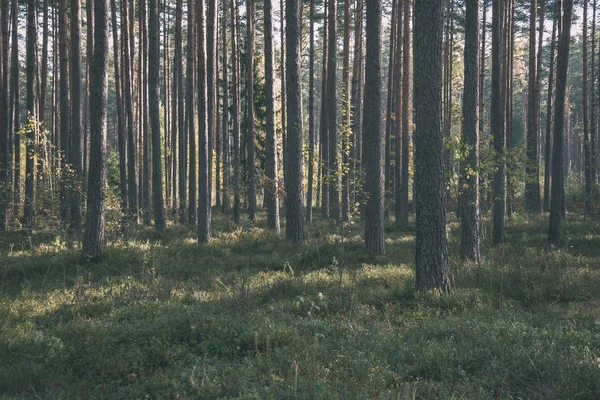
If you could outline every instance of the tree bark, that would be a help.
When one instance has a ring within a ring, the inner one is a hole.
[[[198,243],[201,244],[207,243],[210,239],[210,211],[209,160],[208,156],[209,146],[209,135],[207,125],[207,97],[206,64],[206,33],[204,0],[197,0],[196,7],[197,29],[198,71],[197,75],[198,83],[198,107],[199,129],[199,144],[198,148],[199,158],[199,191],[198,224]]]
[[[564,142],[565,108],[566,88],[569,62],[571,22],[572,22],[573,0],[563,0],[563,15],[561,31],[558,42],[557,65],[555,114],[554,141],[552,163],[552,180],[549,225],[548,241],[551,245],[555,245],[559,244],[562,238],[562,223],[564,208],[565,191],[564,170]]]
[[[159,51],[160,47],[159,38],[159,27],[158,4],[158,0],[149,0],[148,6],[149,28],[149,47],[148,51],[149,63],[148,79],[149,87],[149,99],[150,121],[152,136],[152,182],[153,202],[155,229],[159,232],[164,232],[166,228],[162,187],[162,173],[160,133],[160,112],[159,101],[160,95],[159,82],[160,66]]]
[[[1,14],[0,21],[0,75],[1,79],[0,98],[0,231],[7,231],[7,214],[10,183],[8,179],[9,157],[9,133],[10,131],[8,117],[9,110],[8,103],[8,39],[9,35],[8,28],[8,0],[0,0],[0,10]]]
[[[329,220],[331,229],[335,229],[340,221],[340,203],[338,152],[337,98],[337,5],[336,1],[329,1],[328,6],[328,52],[327,75],[327,125],[329,144],[329,160],[327,173],[328,175],[329,197]]]
[[[408,225],[408,198],[409,176],[409,152],[410,108],[410,77],[411,73],[410,56],[410,33],[411,11],[411,0],[404,0],[404,28],[403,37],[404,41],[402,79],[402,120],[402,154],[400,198],[399,216],[398,221],[402,227]]]
[[[223,28],[222,41],[222,57],[223,61],[222,65],[223,75],[223,95],[222,148],[223,173],[222,186],[222,208],[227,216],[230,206],[229,190],[230,188],[230,146],[229,123],[229,93],[228,70],[227,43],[227,4],[223,3],[223,19],[222,24]],[[265,61],[267,56],[265,49]],[[266,41],[266,33],[265,38]]]
[[[460,190],[461,220],[461,245],[460,250],[461,258],[477,261],[480,259],[479,242],[479,137],[478,125],[479,79],[478,73],[479,63],[479,0],[467,0],[466,5],[465,28],[464,75],[462,144],[461,153],[465,155],[461,163],[462,186]]]
[[[555,6],[551,39],[550,46],[550,63],[548,77],[547,111],[546,135],[545,152],[544,192],[543,207],[545,211],[550,211],[550,194],[551,174],[552,152],[552,132],[554,124],[552,115],[553,107],[553,99],[555,58],[555,54],[557,27],[557,20],[560,19],[560,11],[559,2],[555,2]]]
[[[315,7],[314,0],[310,0],[309,23],[310,24],[309,31],[309,102],[308,106],[309,120],[309,144],[308,167],[308,178],[307,195],[306,199],[307,203],[306,208],[306,220],[307,224],[312,223],[312,219],[314,176],[315,139],[315,132],[314,87],[314,19]]]
[[[595,183],[593,180],[593,170],[595,166],[593,165],[589,121],[589,108],[588,99],[589,97],[588,86],[588,29],[587,25],[588,14],[587,10],[588,6],[587,0],[583,0],[583,30],[582,34],[583,38],[582,82],[583,86],[582,93],[583,130],[584,140],[584,159],[585,193],[586,197],[585,202],[585,213],[588,214],[592,212],[593,208],[593,190]],[[592,80],[593,83],[593,75]]]
[[[26,106],[28,117],[29,126],[27,131],[26,156],[25,194],[24,211],[24,219],[25,225],[28,229],[32,228],[34,220],[34,195],[35,153],[36,133],[37,129],[36,124],[37,119],[35,103],[36,103],[35,86],[36,56],[36,39],[37,35],[36,22],[36,4],[35,0],[28,0],[27,5],[27,23],[26,46],[26,87],[27,93]]]
[[[416,290],[437,289],[444,292],[449,291],[448,266],[444,189],[443,150],[441,130],[442,45],[442,0],[423,0],[415,3],[414,34],[413,46],[415,67],[414,74],[415,138],[415,187],[417,191],[416,222]]]
[[[273,13],[271,0],[264,0],[264,25],[265,69],[266,109],[266,177],[268,180],[265,186],[266,192],[267,224],[269,228],[274,230],[279,233],[280,228],[278,182],[277,141],[275,123],[275,101],[273,84],[274,80],[273,37],[273,21],[272,17]]]
[[[101,256],[105,245],[104,226],[104,209],[106,174],[106,141],[107,131],[106,122],[107,118],[108,78],[108,0],[94,0],[94,23],[95,27],[94,38],[94,47],[90,86],[91,90],[90,107],[90,159],[87,210],[82,250],[83,256],[96,258]]]
[[[363,124],[364,140],[370,144],[363,152],[363,162],[365,170],[365,180],[364,184],[365,196],[365,247],[367,252],[373,254],[385,254],[384,217],[384,181],[382,164],[383,158],[383,132],[381,124],[381,10],[381,0],[368,0],[366,4],[366,33],[365,100]]]
[[[237,42],[237,9],[233,0],[231,0],[232,24],[231,33],[232,61],[233,117],[233,147],[232,151],[233,155],[232,160],[234,178],[233,176],[234,195],[233,218],[235,224],[240,224],[240,215],[241,201],[240,197],[241,185],[240,179],[241,175],[240,144],[240,125],[239,118],[240,114],[239,97],[238,60],[237,62],[238,53]]]
[[[286,238],[289,243],[304,244],[304,224],[302,193],[302,94],[300,70],[301,58],[300,52],[301,48],[300,0],[286,0],[286,71],[287,125],[288,131],[287,136],[285,164],[284,172],[286,176]]]
[[[81,54],[80,50],[81,46],[80,34],[81,30],[81,13],[80,0],[70,0],[71,6],[70,24],[71,32],[71,52],[70,56],[71,66],[71,139],[69,157],[73,175],[73,185],[71,189],[70,210],[70,228],[77,231],[80,227],[82,214],[83,155],[82,119],[81,112],[81,83],[82,79],[81,68]]]
[[[246,89],[247,99],[246,97],[247,119],[247,161],[248,183],[248,213],[250,221],[254,221],[256,212],[256,188],[255,165],[255,156],[254,109],[254,0],[248,0],[246,9],[247,23],[247,39],[246,37],[247,54],[246,67],[247,65],[246,78],[247,78]]]

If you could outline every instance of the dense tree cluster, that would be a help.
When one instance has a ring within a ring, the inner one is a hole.
[[[461,257],[479,261],[482,226],[490,218],[493,243],[505,242],[504,221],[521,208],[529,214],[550,211],[548,243],[561,244],[562,221],[566,214],[565,185],[575,182],[584,187],[585,213],[593,213],[597,197],[600,50],[596,0],[585,0],[574,8],[574,0],[535,0],[526,4],[510,0],[390,0],[288,0],[276,2],[197,0],[0,0],[0,229],[35,228],[56,218],[58,227],[78,236],[84,219],[83,252],[87,258],[103,255],[105,213],[121,213],[122,229],[138,223],[153,224],[162,233],[170,222],[197,225],[199,244],[211,241],[211,216],[219,211],[232,218],[233,224],[254,223],[262,205],[266,210],[269,229],[280,231],[280,212],[285,218],[285,239],[298,245],[305,242],[304,224],[312,224],[316,206],[334,234],[352,220],[365,220],[365,251],[376,255],[385,253],[384,225],[393,213],[397,225],[406,227],[415,212],[417,288],[449,290],[446,215],[454,210],[461,224]]]

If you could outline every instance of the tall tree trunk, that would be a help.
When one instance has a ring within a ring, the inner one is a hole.
[[[231,0],[232,20],[231,38],[232,56],[232,74],[233,118],[233,147],[232,151],[233,155],[232,159],[234,179],[233,185],[234,187],[234,196],[233,219],[235,224],[240,224],[240,216],[241,201],[240,197],[241,187],[240,177],[241,179],[240,140],[240,126],[239,117],[240,117],[238,63],[237,59],[238,55],[237,41],[238,15],[238,9],[232,0]]]
[[[254,0],[248,0],[246,9],[247,23],[247,36],[246,40],[247,52],[247,58],[246,62],[247,70],[246,76],[247,80],[246,89],[247,125],[248,129],[247,134],[247,160],[248,182],[248,214],[251,221],[255,221],[256,205],[256,188],[255,165],[255,154],[254,112]]]
[[[525,193],[526,207],[527,212],[538,214],[541,212],[541,206],[539,184],[538,149],[538,137],[536,87],[538,78],[537,73],[536,60],[536,28],[537,4],[536,0],[530,1],[529,48],[528,98],[527,137],[527,160]]]
[[[188,11],[186,63],[185,123],[183,127],[184,131],[180,140],[180,169],[179,183],[180,193],[180,224],[192,223],[190,216],[195,207],[196,201],[191,202],[192,198],[188,199],[188,185],[191,185],[191,181],[188,181],[188,172],[194,172],[194,181],[196,178],[196,165],[189,163],[189,170],[188,167],[188,154],[191,158],[193,152],[195,155],[195,149],[190,149],[189,154],[188,151],[188,143],[195,134],[194,86],[195,62],[195,0],[188,0]],[[184,105],[182,103],[182,112]],[[190,201],[188,209],[188,200]]]
[[[160,95],[159,82],[160,66],[159,51],[160,47],[159,38],[159,25],[158,4],[158,0],[149,0],[148,6],[149,28],[149,46],[148,50],[149,72],[148,76],[149,80],[149,101],[150,121],[152,136],[152,186],[155,227],[157,231],[164,232],[166,228],[162,187],[162,180],[160,130],[160,114],[159,101]]]
[[[366,5],[366,32],[365,99],[363,126],[365,141],[370,144],[363,152],[363,162],[365,170],[365,176],[364,189],[366,194],[365,213],[365,247],[367,252],[373,254],[385,254],[384,221],[384,187],[382,162],[383,158],[383,142],[381,120],[381,20],[381,0],[367,0]]]
[[[91,65],[93,56],[94,38],[94,7],[93,2],[86,2],[86,21],[87,25],[86,60],[86,81],[84,105],[83,142],[83,175],[84,183],[83,192],[87,192],[87,182],[89,158],[89,154],[88,149],[89,145],[90,113],[90,106],[89,102],[91,94],[90,76],[91,74]],[[119,95],[122,99],[122,94]],[[109,1],[109,8],[111,6]],[[118,54],[118,48],[116,54]]]
[[[363,119],[362,98],[363,83],[362,78],[364,70],[363,65],[363,40],[364,0],[357,0],[355,8],[355,27],[353,68],[351,90],[351,124],[350,141],[351,145],[350,152],[350,163],[349,167],[350,179],[350,195],[351,213],[355,204],[362,203],[362,192],[359,187],[359,179],[362,174],[361,165],[360,161],[362,156],[361,150],[362,128]],[[364,213],[360,212],[361,218],[364,218]]]
[[[124,214],[127,210],[127,177],[126,140],[124,126],[123,106],[121,82],[121,71],[119,65],[119,45],[118,30],[116,8],[116,0],[111,0],[111,11],[113,43],[114,63],[116,105],[117,115],[117,130],[118,142],[119,164],[119,174],[120,178],[119,182],[121,207]],[[91,81],[90,83],[90,94],[91,92]],[[90,113],[93,111],[90,106]]]
[[[199,244],[207,243],[210,239],[210,208],[209,161],[208,155],[209,147],[209,136],[207,124],[207,97],[206,64],[205,9],[204,0],[197,0],[196,7],[197,27],[198,71],[197,75],[198,79],[198,105],[199,127],[199,196],[198,219],[198,240]]]
[[[338,139],[337,110],[337,3],[334,1],[329,1],[328,6],[328,52],[327,75],[327,122],[329,141],[329,163],[328,167],[329,193],[329,219],[332,230],[340,223],[340,195],[339,191]]]
[[[217,32],[217,0],[208,0],[207,7],[206,42],[207,63],[206,67],[207,71],[207,118],[208,140],[208,204],[209,219],[212,215],[213,179],[213,159],[217,122],[216,124],[217,104],[216,76],[218,69],[216,52]]]
[[[138,223],[138,210],[139,206],[138,197],[138,184],[137,161],[134,128],[132,72],[131,66],[130,35],[128,28],[128,21],[130,17],[128,14],[127,0],[122,0],[122,33],[121,37],[123,41],[124,54],[123,71],[124,79],[125,83],[123,89],[123,98],[125,106],[125,113],[127,117],[127,161],[129,216],[134,223]]]
[[[84,257],[100,257],[104,248],[104,206],[106,178],[106,122],[108,95],[108,0],[94,0],[94,50],[90,80],[91,93],[90,104],[90,163],[88,185],[88,202],[82,251]]]
[[[384,180],[385,180],[384,213],[384,217],[388,220],[392,201],[394,186],[392,163],[393,140],[392,140],[395,130],[395,82],[396,42],[397,38],[396,31],[397,23],[391,22],[391,31],[389,43],[390,49],[388,59],[388,71],[386,116],[385,161]],[[396,19],[398,3],[399,0],[392,0],[392,9],[391,14]]]
[[[322,45],[323,51],[321,81],[322,82],[321,89],[320,125],[321,165],[322,194],[321,209],[321,215],[324,220],[329,218],[329,178],[328,174],[329,156],[329,142],[327,116],[327,87],[328,37],[328,0],[324,0],[323,39]]]
[[[307,191],[306,220],[307,224],[312,223],[313,192],[314,182],[314,165],[315,143],[315,136],[314,83],[314,17],[315,7],[314,0],[310,0],[309,23],[310,24],[309,31],[309,103],[308,107],[309,117],[309,144],[308,167],[308,184]]]
[[[106,174],[106,141],[107,131],[106,127],[108,90],[108,0],[94,0],[94,23],[95,27],[93,60],[91,64],[90,83],[91,90],[90,107],[90,165],[89,170],[87,211],[82,249],[83,257],[101,257],[105,243],[104,228],[104,209]]]
[[[573,0],[563,0],[563,15],[561,31],[558,42],[557,65],[556,90],[554,141],[552,163],[552,180],[548,239],[550,244],[556,245],[560,243],[562,236],[562,222],[564,210],[565,188],[564,170],[563,166],[564,154],[564,142],[565,108],[566,90],[569,60],[571,23],[572,22]]]
[[[403,10],[402,3],[398,0],[396,18],[397,27],[396,31],[395,48],[396,46],[394,61],[395,65],[394,78],[394,145],[393,155],[394,159],[393,173],[394,181],[394,205],[395,223],[400,224],[401,204],[401,183],[402,178],[401,174],[402,156],[402,122],[401,118],[402,110],[402,63],[403,27],[402,20]]]
[[[550,44],[550,63],[548,77],[547,111],[546,135],[545,152],[544,194],[543,207],[545,211],[550,211],[550,193],[551,173],[552,151],[552,132],[554,125],[552,109],[553,110],[554,69],[555,65],[555,52],[557,28],[557,20],[560,19],[560,11],[559,0],[555,4],[551,41]]]
[[[141,71],[141,78],[139,83],[142,87],[140,102],[144,107],[140,107],[141,115],[141,137],[143,142],[142,147],[142,166],[142,173],[143,179],[141,182],[141,204],[143,211],[143,218],[145,226],[150,226],[152,218],[152,212],[150,190],[151,183],[150,170],[151,165],[150,156],[150,133],[148,117],[148,55],[148,43],[147,0],[140,0],[140,29],[141,35],[140,51],[141,55],[140,58],[142,66]]]
[[[267,223],[268,227],[279,233],[280,230],[278,183],[277,141],[275,123],[275,100],[273,84],[274,80],[273,37],[273,13],[272,0],[264,0],[264,35],[265,69],[266,109],[266,174],[267,182],[265,186],[266,193]]]
[[[43,0],[42,7],[43,7],[42,38],[42,43],[41,72],[41,76],[39,106],[39,113],[40,123],[44,124],[44,128],[47,129],[46,118],[46,104],[48,69],[48,53],[49,19],[49,7],[48,0]],[[8,4],[7,0],[6,4]],[[6,12],[8,12],[7,8]]]
[[[14,208],[14,214],[16,218],[19,214],[19,210],[21,203],[21,186],[20,182],[21,168],[21,144],[19,132],[21,128],[20,105],[20,81],[19,77],[20,73],[19,62],[18,39],[18,1],[13,0],[12,5],[12,26],[11,67],[11,111],[13,114],[13,130],[12,134],[14,137],[14,166],[13,170],[14,180],[13,198]]]
[[[444,191],[443,148],[440,121],[441,121],[442,53],[442,0],[423,0],[415,3],[414,12],[414,64],[419,67],[414,69],[415,142],[415,187],[417,191],[416,224],[416,286],[417,290],[437,289],[443,291],[449,291],[445,206]]]
[[[8,29],[8,0],[1,0],[0,3],[0,68],[1,85],[0,92],[0,231],[7,231],[7,215],[8,197],[10,185],[8,178],[9,152],[9,138],[8,109],[8,38],[9,34]]]
[[[68,227],[70,216],[69,206],[70,204],[70,180],[69,169],[67,166],[69,159],[70,129],[69,69],[68,38],[68,25],[67,4],[67,0],[59,0],[59,55],[60,59],[59,64],[60,84],[60,143],[61,173],[60,196],[60,214],[61,222],[64,227]]]
[[[584,153],[585,165],[584,169],[585,183],[585,213],[588,214],[592,212],[593,208],[593,190],[594,184],[592,171],[594,168],[592,157],[589,120],[588,87],[588,30],[587,26],[588,12],[587,13],[588,4],[587,0],[583,1],[583,33],[582,31],[583,40],[582,81],[583,85],[582,98],[583,125],[584,145]]]
[[[285,19],[284,14],[285,7],[284,6],[284,0],[280,0],[280,31],[281,55],[280,65],[281,83],[281,115],[282,127],[281,125],[282,133],[282,156],[284,168],[287,165],[285,160],[286,156],[286,149],[287,125],[286,120],[287,116],[286,109],[286,75],[285,71],[286,67],[286,62],[285,30],[284,23]],[[284,175],[284,186],[287,185],[286,179]]]
[[[401,179],[399,217],[398,223],[403,226],[408,225],[408,199],[409,177],[409,142],[410,120],[410,78],[411,74],[410,55],[410,33],[411,11],[411,0],[404,0],[404,31],[403,35],[404,45],[403,55],[402,94],[402,154]]]
[[[71,52],[70,56],[71,66],[71,139],[69,157],[74,176],[70,202],[70,225],[71,229],[76,230],[80,227],[82,215],[82,198],[83,170],[83,160],[82,156],[83,150],[82,124],[81,109],[81,83],[82,79],[81,68],[81,55],[80,51],[81,45],[80,34],[81,30],[80,26],[81,14],[80,0],[70,0],[71,6],[71,19],[70,23],[71,33]]]
[[[349,217],[349,174],[348,170],[349,160],[349,145],[351,104],[350,101],[350,0],[344,0],[344,18],[343,45],[342,68],[342,91],[341,95],[342,105],[342,120],[341,125],[342,133],[341,142],[342,166],[341,171],[342,185],[341,189],[342,199],[342,210],[341,214],[342,222],[347,222]]]
[[[198,167],[196,155],[196,138],[197,136],[195,122],[195,97],[196,65],[196,15],[196,0],[188,0],[188,63],[187,92],[186,94],[187,98],[188,128],[189,150],[189,176],[188,180],[189,184],[189,223],[194,226],[197,222],[197,215],[198,209],[197,204],[197,169]]]
[[[222,149],[223,170],[222,189],[222,208],[226,215],[229,211],[230,205],[229,193],[230,185],[230,149],[229,120],[229,94],[228,69],[227,46],[227,5],[225,1],[223,5],[223,19],[222,24],[223,28],[222,41],[222,57],[223,61],[222,65],[223,75],[223,94]],[[265,50],[265,61],[267,56],[267,50]]]
[[[286,206],[286,238],[288,242],[304,244],[304,225],[302,197],[302,97],[301,78],[300,73],[301,57],[300,0],[286,0],[286,81],[287,115],[288,131],[287,136],[285,164],[284,172],[286,176],[286,196],[285,200]]]
[[[493,1],[492,22],[492,82],[491,105],[491,129],[493,137],[496,160],[496,171],[494,175],[493,227],[492,234],[494,243],[504,243],[504,224],[506,204],[506,181],[504,156],[505,146],[505,110],[504,97],[502,91],[503,74],[502,65],[503,54],[502,53],[502,34],[504,30],[503,22],[504,0]]]
[[[176,0],[175,20],[174,53],[173,61],[172,92],[171,123],[173,166],[173,210],[181,216],[185,214],[185,210],[179,209],[181,198],[181,167],[184,163],[180,158],[184,132],[183,121],[183,90],[182,86],[183,62],[183,53],[182,49],[183,41],[182,29],[183,11],[183,0]],[[183,174],[187,173],[184,170]]]
[[[36,131],[37,129],[34,123],[37,119],[35,104],[36,103],[35,88],[36,54],[36,39],[37,35],[36,22],[36,4],[35,0],[28,0],[27,5],[27,23],[26,46],[26,81],[27,97],[26,104],[28,116],[28,121],[31,123],[27,132],[26,155],[25,199],[24,208],[24,217],[25,225],[28,229],[32,228],[34,216],[34,178]]]
[[[465,31],[463,114],[462,145],[461,154],[465,154],[461,164],[462,187],[460,188],[461,244],[460,254],[463,259],[478,261],[480,257],[479,244],[479,152],[478,110],[479,82],[478,72],[479,66],[479,0],[468,0],[466,4]]]

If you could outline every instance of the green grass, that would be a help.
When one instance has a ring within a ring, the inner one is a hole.
[[[360,222],[350,225],[342,236],[329,236],[327,224],[318,221],[308,229],[306,247],[293,246],[265,229],[263,214],[256,227],[248,224],[237,230],[219,214],[214,221],[215,238],[209,245],[198,247],[192,229],[172,225],[164,236],[143,227],[121,236],[111,230],[104,260],[94,263],[80,263],[79,244],[52,232],[10,233],[0,235],[0,398],[84,399],[187,398],[385,398],[402,399],[460,398],[594,399],[600,394],[600,223],[572,215],[566,222],[566,245],[551,252],[546,249],[547,217],[533,218],[517,215],[507,226],[507,245],[494,248],[485,238],[481,265],[451,259],[452,294],[414,292],[414,230],[387,226],[387,255],[375,258],[364,254]],[[450,255],[458,255],[458,223],[450,222],[449,229]]]

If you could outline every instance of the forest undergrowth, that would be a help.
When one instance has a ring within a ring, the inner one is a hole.
[[[597,217],[568,216],[565,222],[565,244],[551,251],[547,247],[547,216],[533,217],[517,214],[507,224],[507,244],[493,247],[488,236],[482,244],[482,261],[478,264],[458,260],[458,224],[452,220],[448,224],[452,293],[414,292],[414,228],[400,229],[390,223],[386,228],[386,256],[364,255],[361,223],[357,221],[345,226],[342,234],[330,235],[327,222],[317,221],[308,228],[306,247],[293,246],[266,229],[265,215],[259,215],[258,223],[237,228],[220,213],[213,220],[214,239],[207,245],[198,247],[193,228],[170,225],[165,235],[148,228],[131,228],[124,234],[110,232],[104,258],[96,262],[81,262],[80,244],[59,233],[44,231],[3,233],[0,237],[0,398],[64,399],[274,398],[386,398],[403,399],[460,398],[593,399],[600,393],[600,223]]]

